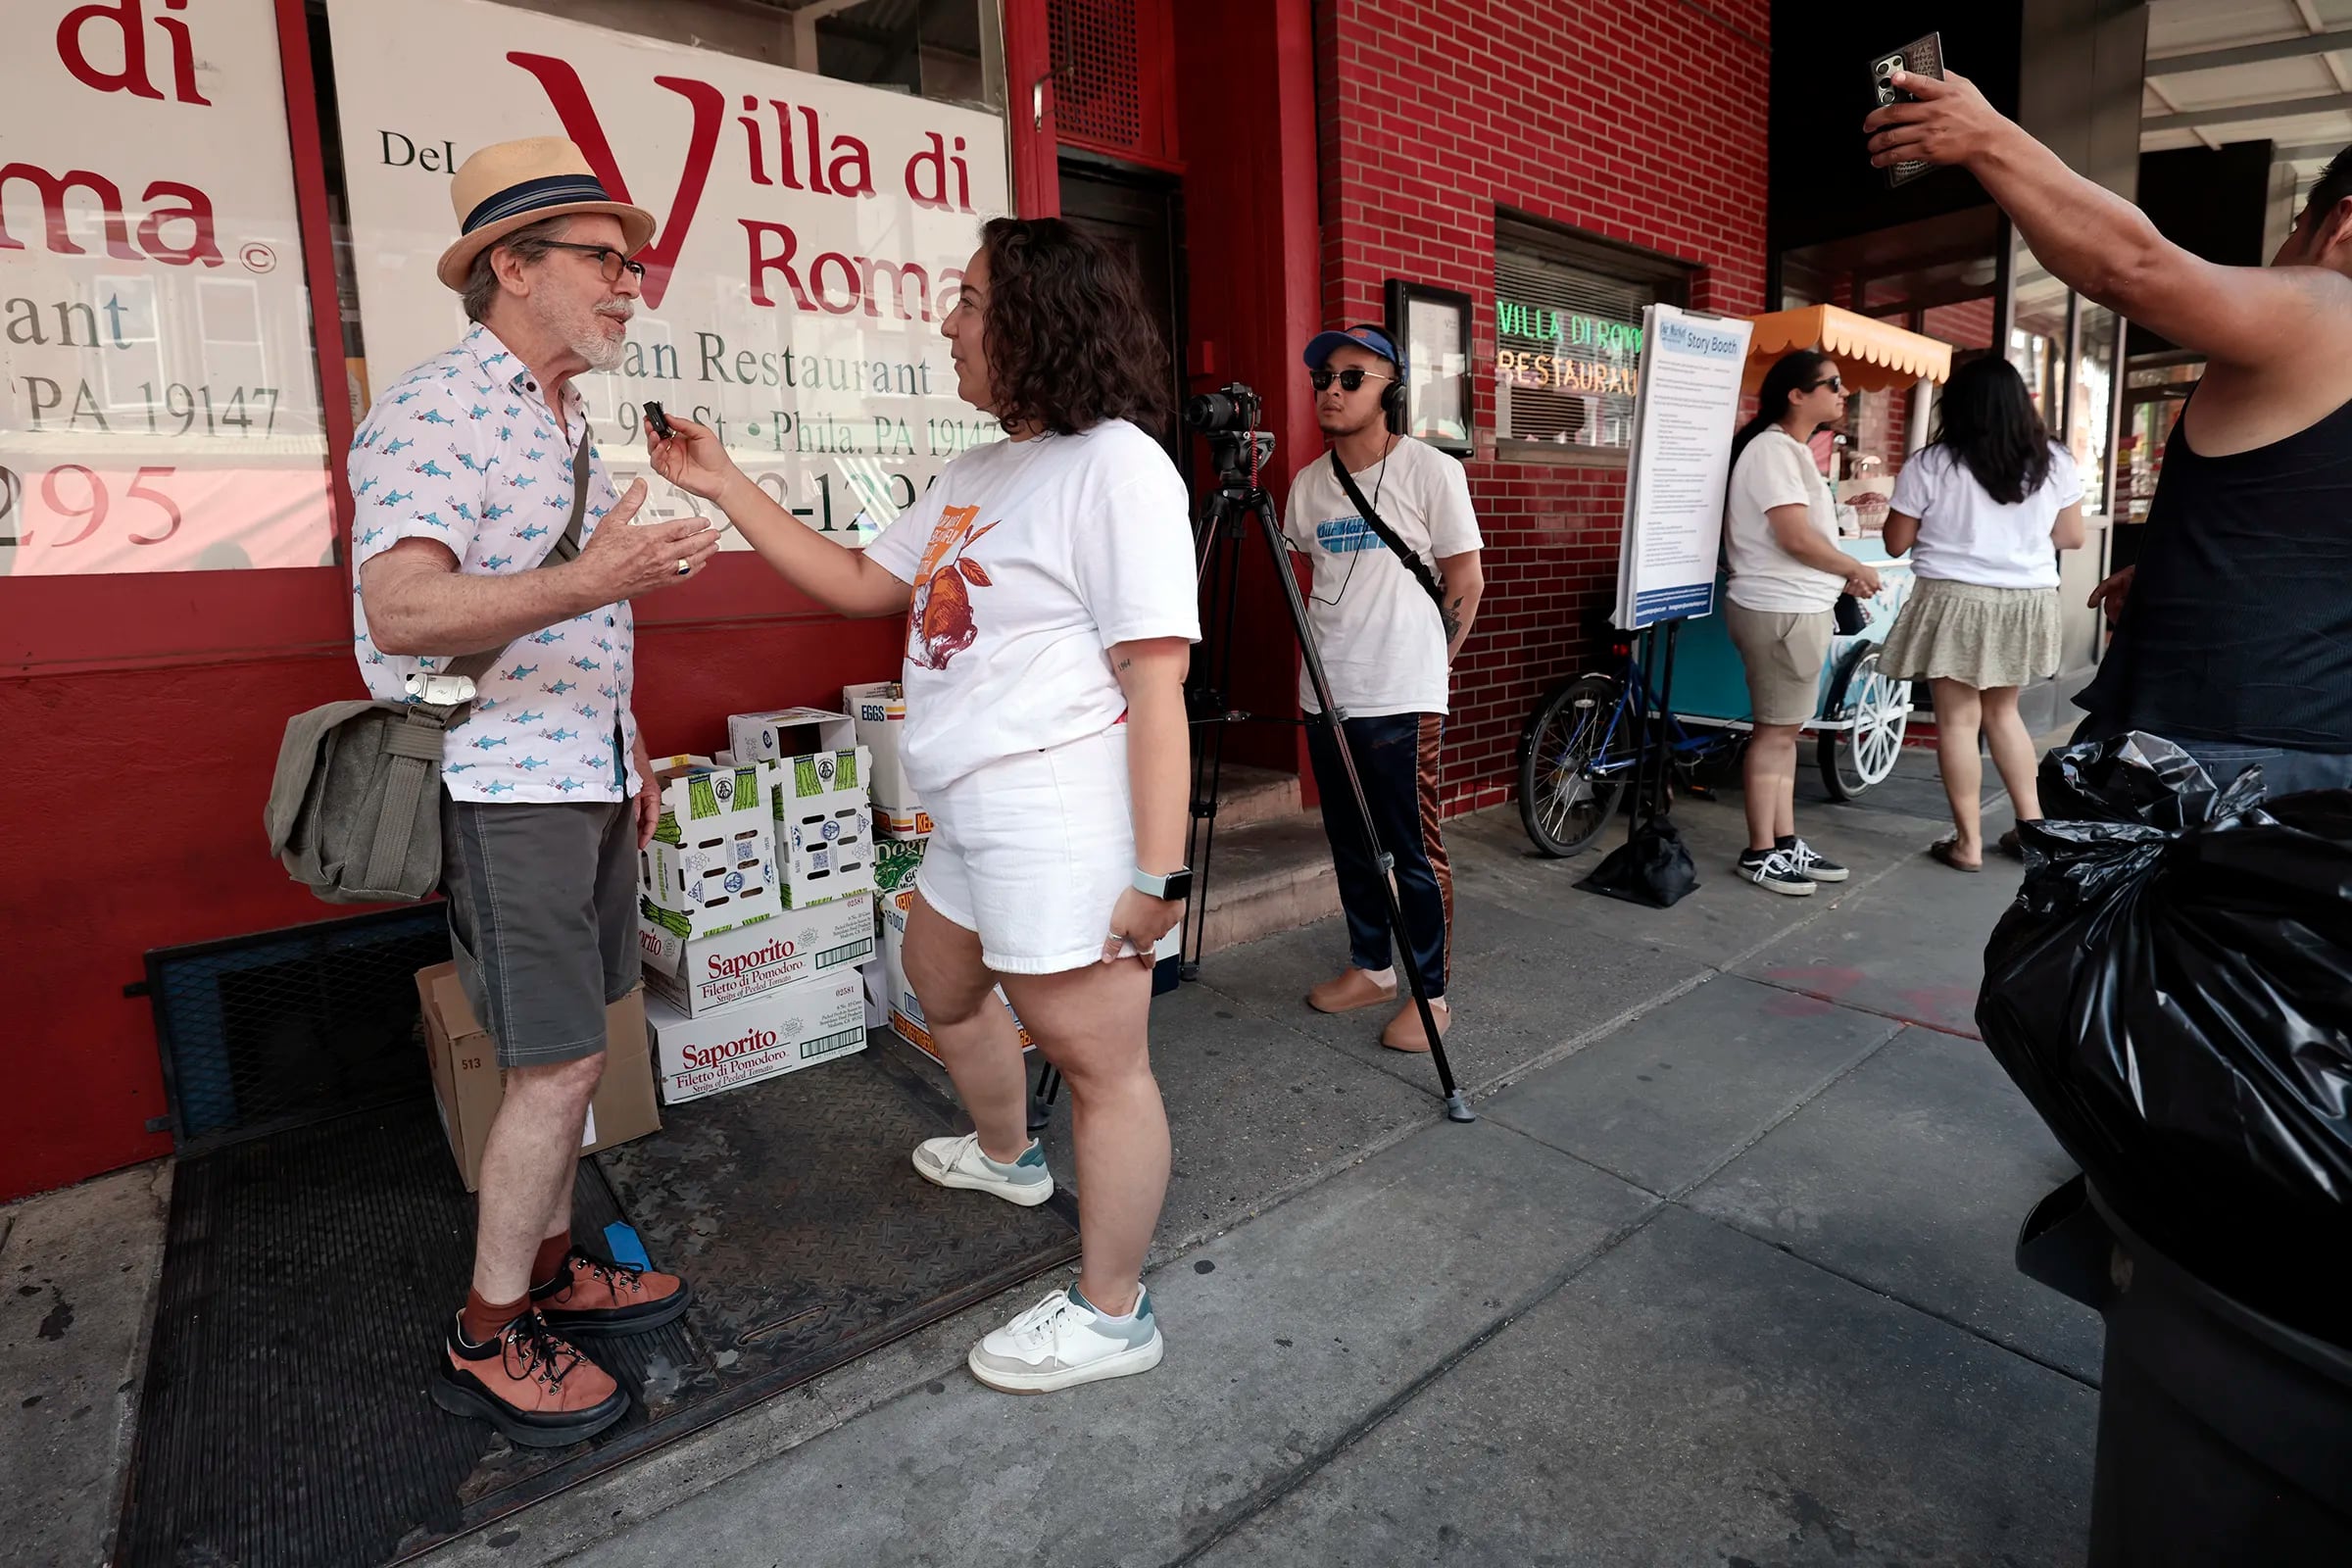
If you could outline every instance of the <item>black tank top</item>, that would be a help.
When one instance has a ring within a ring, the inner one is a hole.
[[[2202,457],[2188,445],[2185,414],[2170,435],[2136,570],[2113,645],[2081,705],[2114,725],[2183,739],[2336,753],[2352,752],[2352,401],[2317,422],[2269,446],[2221,457]]]

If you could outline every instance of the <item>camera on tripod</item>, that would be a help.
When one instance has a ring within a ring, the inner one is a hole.
[[[1220,486],[1250,485],[1271,460],[1275,444],[1272,432],[1256,429],[1262,411],[1262,399],[1251,387],[1238,381],[1191,398],[1184,411],[1185,424],[1207,437]]]

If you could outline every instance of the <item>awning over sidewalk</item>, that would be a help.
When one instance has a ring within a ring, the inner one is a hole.
[[[1949,377],[1952,348],[1941,341],[1833,306],[1820,305],[1753,317],[1748,364],[1743,378],[1744,390],[1755,392],[1772,365],[1793,349],[1820,349],[1837,357],[1849,390],[1882,391],[1907,386],[1923,377],[1940,383]]]

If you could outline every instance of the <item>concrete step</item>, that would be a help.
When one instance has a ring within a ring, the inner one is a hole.
[[[1315,922],[1341,911],[1338,884],[1319,813],[1296,810],[1232,829],[1221,812],[1208,868],[1203,953],[1212,953]]]
[[[1216,823],[1219,833],[1298,813],[1302,805],[1299,781],[1295,773],[1228,761],[1220,768]]]

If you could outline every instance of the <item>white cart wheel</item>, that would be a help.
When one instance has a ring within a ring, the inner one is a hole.
[[[1879,644],[1864,644],[1848,655],[1833,686],[1824,717],[1851,719],[1850,727],[1821,733],[1818,750],[1820,767],[1826,788],[1837,801],[1852,800],[1890,775],[1899,758],[1911,711],[1912,683],[1890,678],[1882,669]]]

